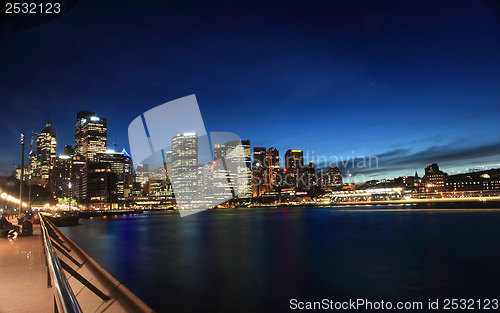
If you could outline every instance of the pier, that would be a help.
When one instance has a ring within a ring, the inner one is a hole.
[[[151,308],[144,303],[111,275],[67,237],[44,216],[40,214],[41,224],[33,225],[33,236],[19,236],[15,238],[0,238],[0,265],[2,281],[0,285],[0,312],[38,312],[42,313],[49,312],[154,312]],[[16,220],[10,219],[11,224],[17,224]]]

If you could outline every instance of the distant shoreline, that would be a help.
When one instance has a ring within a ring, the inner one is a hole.
[[[355,205],[362,204],[360,205],[373,204],[405,204],[440,203],[458,203],[481,202],[500,202],[500,197],[470,197],[466,198],[447,198],[425,199],[414,199],[392,200],[366,201],[346,202],[338,202],[327,204],[330,205]]]
[[[365,201],[338,202],[324,203],[304,203],[300,204],[296,203],[288,204],[264,204],[254,205],[251,207],[294,207],[298,206],[307,207],[316,207],[335,206],[358,205],[378,205],[383,204],[387,205],[396,204],[422,204],[445,203],[451,204],[452,203],[469,203],[500,202],[500,197],[469,197],[465,198],[447,198],[425,199],[413,199],[391,200]]]

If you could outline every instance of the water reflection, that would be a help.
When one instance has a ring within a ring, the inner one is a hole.
[[[66,233],[113,275],[158,312],[195,312],[199,311],[220,312],[272,312],[287,311],[289,298],[309,300],[352,298],[403,300],[445,296],[464,297],[497,295],[500,290],[500,275],[497,270],[500,265],[500,212],[490,205],[480,204],[473,212],[449,211],[467,207],[445,205],[437,207],[411,206],[412,210],[384,206],[356,208],[263,208],[209,211],[182,218],[173,213],[147,213],[140,215],[82,220],[82,226],[62,229]]]

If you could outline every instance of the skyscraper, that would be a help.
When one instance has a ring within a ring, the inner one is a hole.
[[[269,148],[266,153],[267,177],[266,178],[266,191],[276,189],[274,188],[278,186],[282,183],[281,181],[279,163],[279,151],[275,148]]]
[[[227,153],[226,144],[214,144],[214,162],[208,165],[207,170],[207,176],[209,179],[209,188],[210,190],[206,193],[213,197],[213,199],[223,202],[225,199],[233,197],[234,193],[233,184],[235,177],[230,178],[230,174],[227,168],[226,153]]]
[[[303,163],[303,154],[302,150],[288,150],[285,155],[285,167],[286,171],[285,184],[291,187],[297,187],[299,184],[299,179],[303,173],[304,164]]]
[[[254,147],[253,154],[254,152],[254,157],[253,168],[257,168],[261,166],[265,166],[266,154],[266,149],[263,147]]]
[[[112,183],[108,184],[109,189],[108,192],[108,197],[111,201],[109,202],[120,204],[124,203],[130,191],[132,166],[132,161],[129,154],[123,148],[122,152],[115,152],[111,150],[104,152],[97,152],[96,157],[99,164],[109,164],[110,174],[114,177],[107,177]]]
[[[51,188],[54,196],[57,198],[69,197],[70,195],[69,190],[70,186],[71,172],[71,156],[63,154],[58,156],[55,160],[52,169],[50,173],[51,181]]]
[[[265,191],[265,177],[267,177],[266,172],[266,147],[254,147],[253,154],[254,161],[252,167],[252,174],[253,196],[258,197],[262,195]]]
[[[252,179],[251,166],[251,149],[249,140],[243,140],[241,141],[230,141],[225,144],[226,149],[225,156],[228,168],[233,170],[228,171],[231,182],[237,187],[238,198],[248,198],[252,196],[252,192],[251,183]]]
[[[85,159],[83,155],[73,155],[71,158],[71,175],[70,179],[72,188],[71,193],[73,198],[83,201],[87,196],[85,170],[86,172],[86,163]]]
[[[178,205],[187,205],[198,199],[198,138],[196,133],[184,133],[176,135],[172,139],[171,167],[168,163],[167,167],[171,168],[172,175],[169,174],[172,184],[175,198]]]
[[[338,168],[339,167],[333,166],[335,167],[329,167],[328,171],[327,172],[325,184],[327,186],[341,186],[343,182],[343,179],[342,174]]]
[[[96,161],[96,156],[97,152],[106,152],[107,136],[107,122],[106,118],[99,118],[94,112],[86,111],[80,111],[77,115],[77,121],[75,127],[75,154],[83,155],[88,161]]]
[[[30,170],[34,184],[46,185],[49,183],[50,173],[56,158],[57,141],[56,136],[52,128],[50,123],[47,123],[45,128],[37,135],[36,144],[36,152],[30,153]]]
[[[89,121],[91,116],[95,116],[95,113],[90,111],[79,111],[77,114],[77,120],[75,126],[75,143],[74,154],[77,155],[83,155],[83,130],[84,126],[88,119]]]

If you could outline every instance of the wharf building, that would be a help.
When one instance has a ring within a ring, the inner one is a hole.
[[[472,171],[468,173],[464,173],[453,175],[447,176],[446,183],[446,187],[448,191],[477,191],[481,190],[486,191],[496,191],[500,190],[500,169],[496,168],[498,169],[494,169],[479,171]]]

